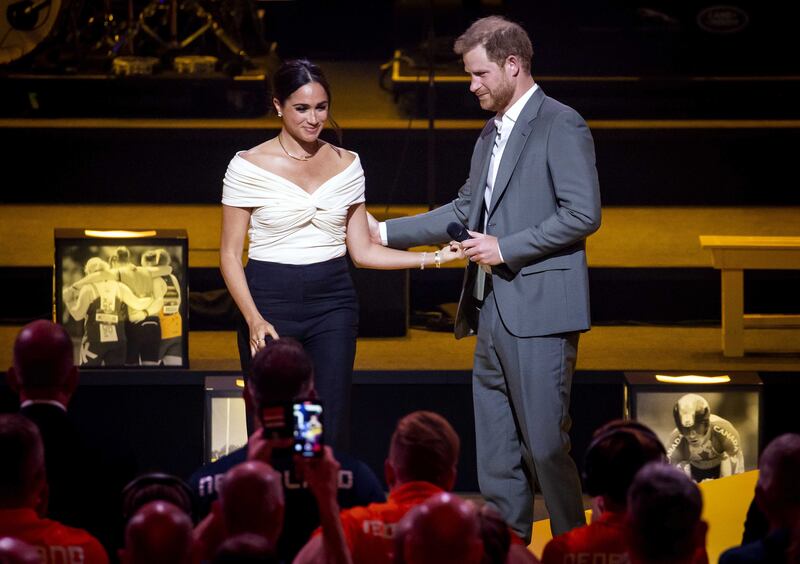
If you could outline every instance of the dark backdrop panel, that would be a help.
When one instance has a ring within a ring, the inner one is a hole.
[[[138,472],[159,471],[186,477],[203,463],[203,430],[205,406],[204,374],[186,371],[166,371],[144,372],[132,371],[82,370],[79,387],[70,404],[69,412],[79,432],[88,444],[97,446],[132,463]],[[0,411],[5,412],[16,411],[19,403],[6,385],[4,373],[0,381]]]
[[[771,440],[784,433],[791,433],[800,434],[800,419],[796,415],[797,408],[796,400],[800,395],[800,372],[762,372],[758,374],[763,382],[763,414],[762,418],[763,428],[761,443],[762,450]]]
[[[478,491],[476,463],[471,372],[357,372],[353,389],[352,446],[353,453],[369,465],[379,477],[383,478],[383,462],[387,456],[390,437],[398,420],[415,410],[429,410],[441,414],[451,423],[461,439],[461,447],[455,491]],[[572,455],[580,469],[584,453],[594,430],[605,422],[622,417],[624,404],[622,372],[580,372],[575,375],[570,413],[574,422],[570,434],[572,442]]]
[[[109,445],[110,452],[124,452],[134,459],[139,471],[160,470],[186,476],[201,464],[203,455],[204,374],[199,372],[139,373],[83,372],[81,385],[71,407],[80,430],[90,441]],[[472,409],[470,372],[360,372],[355,375],[353,393],[353,454],[365,462],[381,477],[391,434],[398,420],[412,410],[426,409],[438,412],[449,420],[461,438],[461,454],[456,489],[460,491],[477,491],[475,467],[474,420]],[[602,424],[623,415],[623,373],[580,371],[575,374],[570,412],[573,422],[571,433],[572,454],[580,469],[592,432]],[[800,392],[800,373],[763,372],[759,374],[763,382],[763,446],[782,433],[800,431],[795,413],[796,398]],[[19,407],[16,399],[0,376],[0,412],[13,412]]]
[[[793,42],[795,24],[800,13],[797,3],[783,4],[753,0],[736,0],[723,3],[706,0],[656,0],[645,4],[631,1],[561,0],[508,0],[504,4],[507,15],[523,24],[531,36],[540,74],[618,74],[641,75],[665,74],[718,76],[727,74],[740,75],[793,74],[799,70]]]
[[[235,151],[252,147],[277,132],[247,129],[102,129],[2,128],[0,134],[4,149],[2,160],[4,179],[0,201],[7,203],[219,203],[225,169]],[[593,129],[603,205],[799,205],[800,191],[789,188],[786,179],[795,177],[793,149],[800,143],[800,128],[714,129]],[[367,180],[367,202],[426,205],[427,153],[426,130],[347,130],[344,139],[345,146],[360,153]],[[436,135],[436,204],[450,201],[464,181],[477,130],[437,130]],[[47,167],[42,164],[43,155],[47,155]]]

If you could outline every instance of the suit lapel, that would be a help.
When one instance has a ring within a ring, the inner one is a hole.
[[[489,216],[493,214],[496,207],[507,187],[509,181],[529,137],[540,108],[545,96],[540,86],[533,94],[523,109],[513,128],[504,151],[502,157],[493,188]]]
[[[471,188],[472,198],[469,221],[469,229],[475,231],[475,230],[482,231],[482,226],[478,225],[484,203],[484,196],[493,146],[494,137],[496,134],[496,128],[491,118],[481,133],[481,140],[482,146],[479,150],[483,150],[483,159],[479,173],[475,180],[471,180],[472,184]]]

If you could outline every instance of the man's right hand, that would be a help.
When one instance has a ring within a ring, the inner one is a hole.
[[[263,429],[259,428],[248,438],[247,451],[247,460],[257,460],[271,465],[271,457],[274,449],[287,449],[292,447],[292,438],[287,438],[283,439],[265,438]]]
[[[369,226],[370,239],[373,244],[383,245],[380,233],[380,222],[371,214],[367,210],[368,228]]]

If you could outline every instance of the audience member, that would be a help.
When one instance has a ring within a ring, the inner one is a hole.
[[[248,459],[260,460],[269,464],[281,474],[285,501],[284,528],[278,542],[277,553],[282,560],[291,561],[320,522],[317,504],[305,484],[296,474],[290,440],[264,438],[261,413],[271,413],[275,408],[279,411],[294,399],[315,396],[312,366],[310,359],[299,343],[289,337],[270,342],[254,356],[249,378],[244,391],[244,397],[254,416],[253,424],[257,430],[250,437],[248,446],[196,471],[189,480],[195,499],[198,520],[209,514],[218,495],[218,488],[228,470]],[[336,453],[341,468],[336,476],[338,503],[341,507],[351,507],[385,500],[383,488],[376,476],[365,464],[343,453]],[[210,517],[197,526],[196,537],[206,548],[205,556],[210,558],[224,538],[221,515]]]
[[[92,449],[83,439],[68,413],[68,407],[78,387],[79,373],[74,363],[72,341],[63,327],[46,320],[37,320],[24,326],[16,337],[13,350],[13,364],[6,375],[9,386],[20,397],[20,413],[35,423],[40,431],[44,447],[49,493],[47,516],[65,524],[85,529],[102,541],[108,552],[116,551],[121,541],[118,534],[122,524],[118,519],[120,490],[134,474],[133,464],[124,464],[112,455],[108,445]]]
[[[78,433],[67,414],[67,407],[78,385],[78,369],[74,364],[71,338],[61,326],[45,320],[38,320],[24,326],[16,337],[13,350],[13,365],[8,369],[7,378],[9,386],[20,397],[20,413],[35,423],[39,429],[46,453],[46,467],[49,485],[49,501],[48,514],[54,519],[78,526],[85,526],[80,501],[81,488],[75,488],[76,481],[81,481],[74,462],[74,449],[81,446]]]
[[[281,475],[266,463],[254,460],[237,465],[226,473],[219,492],[220,507],[223,517],[227,536],[233,536],[245,533],[259,534],[268,540],[272,546],[276,545],[283,526],[284,508],[284,499]]]
[[[705,539],[708,525],[701,520],[702,498],[696,483],[680,469],[660,462],[653,462],[646,465],[637,473],[628,493],[628,515],[627,522],[629,555],[631,564],[691,564],[705,559]]]
[[[397,532],[395,540],[395,562],[399,564],[479,564],[483,559],[483,545],[477,509],[474,504],[450,493],[442,492],[433,496],[410,510],[397,525]]]
[[[760,540],[767,536],[769,529],[769,524],[767,519],[763,512],[758,505],[754,497],[751,501],[745,519],[744,527],[741,544],[743,545]]]
[[[793,528],[792,526],[789,546],[787,550],[787,563],[792,564],[800,564],[800,522],[796,522]]]
[[[555,537],[545,547],[542,556],[543,564],[562,564],[568,562],[621,562],[626,560],[625,523],[628,490],[637,472],[647,463],[657,461],[666,462],[666,451],[658,437],[647,427],[635,421],[615,420],[596,430],[584,456],[584,491],[592,497],[592,523]]]
[[[273,544],[261,535],[249,533],[244,533],[227,538],[220,546],[212,561],[212,564],[279,564]]]
[[[192,522],[188,515],[181,509],[170,503],[162,501],[153,501],[142,506],[128,522],[125,531],[125,547],[119,551],[122,564],[193,564],[192,530]]]
[[[45,455],[40,434],[36,426],[22,415],[0,415],[0,450],[3,454],[3,461],[0,465],[0,537],[8,536],[16,538],[37,548],[45,562],[59,562],[69,555],[72,560],[90,564],[107,564],[107,555],[99,541],[84,530],[66,526],[56,521],[40,517],[45,513],[47,505],[47,485],[44,459]]]
[[[483,504],[480,509],[478,515],[481,536],[483,543],[483,557],[480,564],[538,564],[539,560],[528,549],[521,541],[517,543],[512,541],[515,535],[495,508],[488,504]]]
[[[42,564],[43,559],[38,550],[32,546],[18,539],[8,537],[0,538],[0,564]]]
[[[479,510],[478,517],[480,532],[483,543],[483,555],[482,564],[502,564],[506,562],[508,558],[508,554],[511,544],[511,534],[506,524],[502,519],[498,512],[489,505],[485,504]]]
[[[460,444],[459,438],[449,423],[438,414],[426,411],[417,411],[406,416],[399,421],[390,441],[389,454],[384,464],[385,479],[389,487],[389,500],[384,503],[374,503],[365,507],[357,507],[342,511],[338,517],[350,556],[355,563],[375,563],[392,562],[394,549],[393,538],[397,524],[409,510],[435,495],[451,490],[455,482]],[[313,562],[328,556],[329,544],[323,527],[306,545],[298,556],[296,563]],[[327,507],[329,503],[322,494],[315,491],[321,506]],[[512,535],[517,545],[522,543],[518,536]],[[313,486],[313,470],[307,478]],[[332,542],[335,550],[337,541],[334,536]]]
[[[460,442],[456,433],[448,422],[441,416],[431,412],[419,411],[407,415],[399,421],[390,441],[389,454],[384,464],[384,474],[389,490],[388,502],[373,503],[365,507],[355,507],[341,512],[340,519],[348,548],[354,563],[379,563],[392,561],[393,542],[392,538],[396,525],[409,510],[435,494],[451,490],[455,482]],[[298,563],[316,561],[327,549],[320,529],[298,556]],[[320,503],[324,505],[326,500],[321,499]]]
[[[141,507],[152,501],[166,501],[180,508],[189,516],[193,516],[192,497],[192,492],[188,485],[185,481],[178,477],[170,474],[158,472],[142,474],[128,483],[122,491],[122,521],[126,524]]]
[[[756,485],[755,500],[768,521],[768,533],[764,538],[740,547],[730,549],[721,555],[719,564],[781,563],[790,561],[789,554],[792,543],[793,528],[797,528],[800,523],[800,435],[790,433],[779,436],[769,443],[762,453],[759,466],[759,477]]]

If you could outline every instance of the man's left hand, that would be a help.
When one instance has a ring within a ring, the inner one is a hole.
[[[308,458],[297,455],[295,457],[295,464],[299,477],[307,482],[309,488],[320,502],[328,500],[335,501],[338,491],[338,478],[341,465],[335,458],[331,446],[325,446],[322,457]]]
[[[482,233],[469,231],[472,238],[466,240],[462,242],[464,253],[470,261],[482,265],[495,266],[503,263],[500,252],[498,240],[496,237]]]

